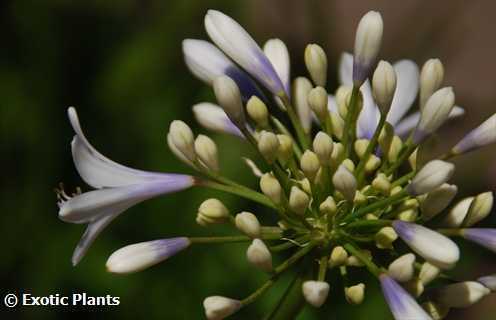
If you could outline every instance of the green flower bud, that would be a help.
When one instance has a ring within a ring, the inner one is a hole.
[[[268,110],[265,104],[262,100],[256,96],[252,96],[248,101],[246,106],[247,112],[250,118],[259,126],[263,128],[267,127],[268,123]]]

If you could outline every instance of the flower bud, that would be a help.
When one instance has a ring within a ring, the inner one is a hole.
[[[279,141],[277,137],[274,133],[267,131],[262,131],[259,138],[258,143],[258,148],[261,154],[263,155],[267,162],[272,163],[276,160],[278,153],[279,145]]]
[[[332,138],[321,130],[315,137],[313,143],[313,149],[319,160],[321,165],[326,167],[329,163],[332,153],[334,144]]]
[[[391,277],[400,282],[405,282],[409,281],[413,278],[415,269],[414,267],[415,259],[415,255],[411,253],[400,256],[389,265],[388,269],[388,273]]]
[[[282,188],[279,182],[272,174],[268,173],[266,173],[261,177],[260,182],[260,187],[263,193],[272,200],[275,204],[279,204],[281,201]]]
[[[420,148],[416,148],[414,152],[409,156],[408,161],[412,169],[415,170],[417,169],[417,157],[419,149]]]
[[[494,114],[476,128],[474,129],[452,148],[451,152],[454,154],[461,154],[496,142],[496,114]]]
[[[447,315],[449,311],[449,307],[443,306],[439,304],[432,301],[430,301],[423,303],[422,306],[424,309],[432,319],[433,320],[440,320],[444,319]]]
[[[405,289],[412,295],[415,297],[417,297],[421,296],[425,289],[423,284],[419,279],[415,278],[414,278],[409,281],[405,282],[404,285]]]
[[[373,75],[372,83],[373,93],[374,99],[383,115],[387,115],[391,105],[396,88],[396,73],[392,65],[385,61],[380,61]]]
[[[432,160],[425,165],[417,174],[413,179],[406,189],[410,195],[415,196],[427,193],[432,191],[440,186],[450,179],[454,172],[455,168],[453,164],[440,160]]]
[[[261,232],[261,228],[260,224],[258,220],[254,214],[249,212],[242,212],[237,214],[235,218],[235,224],[238,229],[242,232],[248,236],[252,238],[260,238]]]
[[[309,92],[308,99],[308,104],[311,109],[315,114],[320,121],[324,122],[327,117],[329,113],[328,108],[328,97],[327,92],[324,88],[319,86],[319,87],[314,88]]]
[[[332,128],[332,132],[337,138],[341,140],[343,136],[344,126],[344,121],[338,114],[332,113],[330,116]]]
[[[301,157],[300,162],[300,166],[305,175],[308,179],[313,181],[320,167],[320,164],[319,159],[315,153],[309,150],[306,150]]]
[[[310,200],[309,196],[303,191],[294,185],[291,189],[290,194],[289,201],[289,205],[292,210],[299,215],[304,215],[305,212],[309,204]]]
[[[387,156],[389,162],[392,163],[396,162],[398,159],[399,154],[401,151],[403,147],[403,143],[400,137],[396,136],[393,136],[389,145]]]
[[[319,207],[320,212],[329,216],[330,216],[334,215],[337,211],[337,206],[332,196],[328,196],[325,201],[322,202]]]
[[[438,267],[435,266],[428,262],[424,262],[426,263],[423,263],[419,274],[419,278],[422,282],[424,285],[428,285],[431,282],[437,278],[441,271]]]
[[[327,65],[328,67],[327,57],[323,49],[319,45],[315,44],[308,44],[305,50],[304,55],[305,64],[307,68],[314,83],[321,87],[325,87],[326,83],[327,73]]]
[[[347,201],[353,202],[357,188],[357,183],[355,178],[353,174],[342,164],[341,164],[335,174],[333,175],[332,180],[333,184],[338,191],[344,196]]]
[[[451,87],[446,87],[436,91],[427,101],[424,108],[421,111],[421,116],[413,137],[415,143],[419,143],[428,135],[434,132],[447,120],[450,113],[454,106],[455,100],[455,96]]]
[[[485,218],[489,215],[492,209],[493,203],[493,194],[490,190],[489,192],[482,193],[476,196],[472,202],[470,206],[466,217],[463,223],[463,227],[469,227],[479,222]]]
[[[245,117],[240,92],[238,87],[234,81],[230,77],[226,76],[221,76],[214,79],[213,86],[216,98],[219,104],[225,112],[231,121],[239,128],[244,128],[245,124]]]
[[[375,155],[373,154],[371,154],[366,161],[364,169],[367,174],[369,174],[373,172],[378,169],[381,163],[381,159]]]
[[[367,197],[360,191],[356,191],[355,196],[353,202],[357,205],[361,205],[367,202]]]
[[[355,256],[353,255],[347,258],[346,265],[348,266],[359,267],[363,267],[364,265],[362,261]],[[372,259],[372,255],[371,251],[367,250],[361,250],[362,255],[364,255],[366,259]]]
[[[496,291],[496,275],[494,274],[492,275],[486,276],[478,278],[477,281],[482,284],[493,292]]]
[[[269,250],[263,241],[259,239],[254,239],[249,247],[248,247],[246,255],[249,262],[258,268],[266,272],[271,272],[273,268],[272,265],[272,256]]]
[[[365,286],[362,282],[358,284],[350,287],[345,287],[344,291],[345,293],[345,297],[348,302],[349,303],[357,305],[361,304],[364,300]]]
[[[375,235],[374,238],[375,238],[376,246],[381,249],[391,249],[392,247],[392,243],[399,237],[396,233],[393,228],[388,226],[389,227],[384,227],[379,230]]]
[[[329,260],[329,267],[335,267],[343,265],[347,262],[348,256],[348,254],[346,250],[341,246],[335,246],[331,252],[331,254]]]
[[[214,141],[207,136],[203,135],[198,135],[194,143],[194,147],[196,154],[204,165],[211,170],[215,171],[219,171],[218,154],[217,147]]]
[[[443,220],[442,225],[446,227],[452,228],[456,228],[461,226],[467,214],[472,202],[474,199],[474,197],[468,197],[460,201],[451,209]]]
[[[175,120],[170,123],[169,132],[170,140],[177,150],[185,156],[189,161],[193,162],[196,160],[196,156],[194,148],[194,136],[192,131],[188,125],[184,122],[180,120]]]
[[[378,139],[379,145],[382,151],[385,155],[389,154],[390,145],[391,146],[394,135],[394,129],[390,123],[386,122],[383,127],[380,134]]]
[[[381,45],[383,32],[383,22],[380,13],[374,11],[370,11],[363,16],[359,23],[356,34],[354,52],[353,78],[354,85],[359,86],[363,83],[368,76],[371,68],[377,57]]]
[[[331,155],[331,164],[334,166],[340,163],[344,155],[345,149],[344,151],[344,147],[341,143],[337,142],[339,143],[334,143],[333,151]]]
[[[297,77],[293,82],[293,99],[296,112],[303,128],[306,133],[310,132],[312,120],[312,115],[311,110],[308,104],[308,96],[313,87],[311,83],[307,78],[303,77]]]
[[[204,201],[200,206],[198,210],[197,221],[200,225],[206,226],[208,224],[213,224],[224,223],[229,217],[229,212],[222,202],[215,198],[211,198]]]
[[[422,213],[423,218],[427,221],[433,218],[447,207],[451,202],[455,196],[458,190],[456,185],[452,185],[445,183],[433,191],[428,193],[425,197],[421,202],[420,208]]]
[[[372,184],[373,188],[385,195],[389,194],[391,188],[391,184],[389,180],[387,178],[385,174],[381,173],[379,173],[376,178],[372,181]]]
[[[367,148],[370,143],[370,140],[366,139],[357,139],[354,144],[354,148],[355,152],[360,159],[362,159],[365,154]]]
[[[240,309],[242,305],[240,301],[220,296],[213,296],[205,298],[203,305],[205,310],[205,314],[208,320],[221,320],[233,314]]]
[[[351,159],[348,158],[343,160],[342,165],[351,172],[354,172],[355,168],[355,164],[354,163]]]
[[[414,209],[406,209],[408,210],[401,211],[401,212],[397,214],[397,219],[408,222],[415,222],[418,216],[418,210]]]
[[[348,106],[350,101],[352,90],[352,86],[342,85],[337,89],[335,94],[336,104],[338,108],[339,115],[340,115],[342,119],[346,119],[348,110]]]
[[[293,142],[291,138],[289,136],[281,134],[278,134],[277,136],[279,143],[278,156],[279,162],[280,160],[283,165],[285,164],[290,160],[293,155]]]
[[[423,66],[420,75],[420,108],[422,109],[426,102],[435,91],[439,89],[442,83],[444,76],[444,69],[443,65],[439,59],[428,59]]]
[[[266,106],[265,103],[256,96],[252,96],[248,101],[246,106],[247,112],[250,118],[259,126],[263,128],[267,127],[268,123],[268,111]]]
[[[460,308],[465,308],[470,306],[481,300],[482,298],[490,293],[490,290],[483,285],[477,282],[473,281],[466,281],[445,286],[438,291],[437,300],[443,305],[447,307]]]
[[[181,161],[186,164],[194,168],[197,166],[183,154],[176,146],[172,140],[172,136],[169,132],[167,135],[167,144],[172,153]]]
[[[290,59],[288,49],[284,42],[279,39],[270,39],[264,44],[263,51],[273,66],[277,74],[281,80],[284,86],[286,92],[289,92],[290,78]]]
[[[323,305],[327,298],[329,291],[330,287],[328,283],[323,281],[305,281],[302,286],[303,295],[306,301],[311,305],[317,308]]]

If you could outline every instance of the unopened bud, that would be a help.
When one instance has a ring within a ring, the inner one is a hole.
[[[415,259],[415,255],[411,253],[400,256],[389,265],[388,270],[388,274],[393,278],[400,282],[405,282],[409,281],[413,278],[415,269],[414,268]]]
[[[336,246],[332,251],[329,260],[329,267],[335,267],[344,265],[347,261],[348,257],[348,254],[346,250],[341,246]]]
[[[278,156],[278,158],[284,166],[291,158],[293,155],[293,142],[291,138],[289,136],[281,134],[278,134],[277,136],[279,143]]]
[[[357,139],[354,144],[354,148],[355,152],[360,159],[362,159],[365,154],[367,148],[370,143],[370,140],[366,139]]]
[[[317,308],[323,305],[327,298],[329,291],[330,287],[328,283],[323,281],[305,281],[302,286],[303,295],[306,301],[311,305]]]
[[[256,96],[252,96],[248,101],[246,106],[247,112],[251,119],[259,126],[263,128],[267,127],[268,123],[268,111],[266,106],[265,103]]]
[[[368,158],[365,164],[365,166],[364,168],[366,173],[369,174],[373,172],[378,169],[381,164],[381,159],[375,155],[373,154],[371,154]]]
[[[349,201],[352,202],[354,199],[357,188],[357,182],[353,174],[342,164],[338,168],[332,179],[333,184],[338,191]]]
[[[325,87],[326,83],[327,73],[327,65],[328,67],[327,57],[323,49],[319,45],[315,44],[308,44],[305,50],[304,56],[305,64],[307,68],[314,83],[321,87]]]
[[[334,144],[332,138],[324,132],[320,131],[315,137],[313,143],[313,149],[319,160],[321,165],[325,166],[329,165],[329,162],[331,158],[332,153]]]
[[[279,145],[279,141],[277,137],[274,133],[267,131],[262,131],[259,138],[258,143],[258,148],[260,152],[269,163],[273,163],[276,159],[278,154]]]
[[[332,165],[336,165],[339,163],[341,163],[341,159],[343,158],[345,150],[344,151],[344,146],[340,143],[334,143],[333,151],[331,155],[331,163]]]
[[[428,193],[422,201],[420,206],[423,218],[427,221],[433,218],[448,206],[451,202],[455,196],[458,190],[456,185],[452,185],[445,183],[433,191]]]
[[[410,195],[415,196],[427,193],[432,191],[437,188],[450,179],[454,172],[455,168],[453,164],[440,160],[432,160],[425,165],[417,174],[413,179],[406,189]]]
[[[248,261],[258,268],[266,272],[272,271],[272,256],[269,250],[263,241],[259,239],[254,239],[251,244],[248,248],[246,254]]]
[[[378,139],[379,145],[383,153],[383,154],[388,155],[390,147],[391,146],[394,135],[394,129],[390,123],[386,122],[383,127],[380,134]]]
[[[273,201],[274,203],[279,204],[281,201],[282,188],[279,182],[272,174],[268,173],[266,173],[261,177],[260,182],[260,187],[263,193]]]
[[[330,115],[332,128],[332,133],[339,139],[341,140],[343,136],[344,126],[344,120],[337,114],[333,113]]]
[[[355,256],[353,255],[348,257],[347,262],[346,261],[347,266],[359,267],[363,267],[364,265],[362,261]],[[368,250],[361,250],[361,254],[367,259],[372,259],[372,253]]]
[[[428,262],[424,262],[422,265],[419,275],[419,276],[420,281],[425,285],[423,286],[427,285],[438,277],[441,271],[439,268],[433,265]]]
[[[397,215],[397,219],[408,222],[415,222],[418,216],[418,210],[414,209],[408,209],[403,211],[402,211]]]
[[[228,116],[231,121],[239,128],[244,128],[245,124],[245,119],[241,96],[239,89],[235,82],[231,78],[227,76],[221,76],[214,79],[213,86],[216,98],[219,104]]]
[[[374,238],[375,238],[376,246],[381,249],[391,249],[392,247],[392,243],[399,237],[393,228],[388,226],[389,227],[384,227],[379,230],[375,235]]]
[[[235,224],[238,229],[242,232],[248,236],[252,238],[260,238],[261,232],[261,228],[260,224],[258,220],[254,214],[249,212],[242,212],[237,214],[235,218]]]
[[[320,212],[329,216],[330,216],[334,215],[337,211],[337,206],[332,196],[328,196],[325,201],[322,202],[319,207]]]
[[[448,307],[459,308],[466,308],[479,301],[485,296],[489,294],[490,290],[483,285],[477,282],[473,281],[467,281],[448,285],[440,289],[437,296],[439,302],[443,305]]]
[[[435,91],[439,89],[443,81],[444,75],[444,69],[443,65],[439,59],[428,59],[423,66],[420,75],[420,108],[422,109],[426,102]]]
[[[385,174],[381,173],[379,173],[376,178],[372,181],[372,184],[373,188],[385,195],[389,194],[391,188],[391,184],[389,180],[387,178]]]
[[[354,52],[353,81],[356,86],[360,86],[369,75],[370,70],[377,57],[381,45],[383,32],[383,22],[380,13],[374,11],[370,11],[362,17],[357,28],[355,40]]]
[[[240,309],[242,305],[240,301],[220,296],[213,296],[205,298],[203,305],[205,310],[205,314],[208,320],[221,320],[233,314]]]
[[[205,200],[199,207],[196,221],[201,225],[205,226],[209,224],[215,224],[222,223],[226,222],[229,217],[229,211],[222,202],[214,198]]]
[[[180,120],[175,120],[171,122],[169,130],[169,136],[172,143],[178,151],[182,153],[189,161],[194,162],[196,159],[194,144],[194,136],[192,131],[188,125],[184,122]]]
[[[214,141],[207,136],[203,135],[198,135],[194,143],[194,147],[196,154],[204,165],[211,170],[215,171],[219,171],[218,154],[217,147]]]
[[[446,227],[452,228],[456,228],[462,225],[463,222],[468,213],[468,211],[474,198],[475,197],[470,197],[463,199],[453,206],[443,220],[442,225]]]
[[[343,85],[337,88],[335,95],[336,102],[338,109],[339,115],[340,115],[342,119],[346,119],[347,115],[349,102],[351,96],[352,90],[352,86]]]
[[[293,82],[293,95],[292,99],[294,102],[295,109],[302,126],[305,132],[308,133],[310,132],[312,121],[312,115],[311,110],[308,104],[308,96],[313,87],[311,83],[307,78],[303,77],[297,77]]]
[[[364,300],[365,286],[362,282],[358,284],[350,287],[345,287],[344,291],[346,299],[349,303],[357,305],[361,304]]]
[[[418,279],[416,277],[405,283],[404,284],[405,289],[409,292],[412,296],[417,297],[421,296],[424,291],[424,286],[422,282]]]
[[[319,159],[315,153],[309,150],[306,150],[301,157],[300,162],[300,166],[305,175],[309,180],[313,181],[320,167],[320,164]]]
[[[493,194],[490,190],[489,192],[482,193],[476,196],[472,202],[470,206],[466,217],[463,223],[463,227],[469,227],[479,222],[485,218],[489,215],[492,209],[493,203]]]
[[[400,137],[396,136],[393,136],[387,153],[387,157],[389,162],[392,163],[396,162],[401,151],[403,147],[403,143]]]
[[[323,87],[317,86],[319,87],[314,88],[309,92],[308,99],[308,104],[311,109],[315,114],[321,122],[324,122],[327,117],[329,113],[328,108],[328,98],[327,91]]]
[[[373,93],[374,98],[382,114],[386,115],[390,109],[393,98],[396,88],[396,73],[392,65],[385,61],[380,61],[373,75],[372,83]]]
[[[290,194],[289,201],[289,205],[292,210],[299,215],[303,215],[305,212],[307,208],[310,201],[310,199],[308,195],[303,191],[294,185],[291,189]]]

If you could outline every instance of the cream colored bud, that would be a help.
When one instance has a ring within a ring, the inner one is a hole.
[[[284,166],[291,158],[293,155],[293,141],[289,136],[281,134],[278,134],[277,136],[279,143],[278,156],[278,158]]]
[[[237,214],[235,218],[235,224],[238,229],[242,232],[248,236],[252,238],[260,238],[261,232],[261,226],[257,218],[253,213],[247,212],[242,212]]]
[[[297,187],[293,186],[290,191],[289,204],[290,208],[297,214],[300,215],[304,215],[305,212],[309,204],[310,200],[309,196],[303,191]]]
[[[419,276],[420,281],[425,285],[423,286],[427,285],[438,277],[441,271],[439,268],[433,265],[428,262],[424,262],[422,265],[419,275]]]
[[[247,259],[249,262],[258,268],[266,272],[271,272],[273,268],[272,263],[272,256],[269,250],[263,241],[259,239],[254,239],[251,244],[248,248],[246,253]]]
[[[246,106],[247,112],[250,118],[259,126],[264,128],[267,127],[268,123],[268,111],[267,107],[263,101],[259,98],[256,96],[252,96],[248,101]]]
[[[401,204],[400,208],[404,210],[411,209],[415,209],[419,208],[420,205],[419,200],[418,200],[414,198],[409,198],[411,199],[404,200]]]
[[[451,202],[455,196],[458,190],[456,185],[452,185],[445,183],[434,190],[430,192],[422,199],[420,207],[423,218],[427,221],[432,219],[447,207]]]
[[[341,140],[343,136],[344,126],[344,120],[337,114],[332,113],[330,116],[332,128],[332,132],[337,138]]]
[[[400,137],[396,136],[393,136],[390,144],[389,147],[387,154],[388,161],[392,163],[396,162],[401,151],[403,147],[403,143]]]
[[[422,304],[423,309],[425,310],[432,319],[433,320],[440,320],[444,319],[447,315],[449,311],[449,307],[443,306],[432,301],[429,301]]]
[[[455,100],[455,95],[451,87],[447,87],[438,90],[428,99],[424,107],[421,111],[421,116],[413,137],[414,141],[417,143],[421,142],[426,136],[434,132],[447,120],[450,113],[454,106]]]
[[[255,177],[262,178],[260,177],[264,174],[262,172],[255,163],[251,159],[244,157],[242,157],[242,158],[245,163],[249,168]]]
[[[353,202],[357,188],[357,182],[353,174],[342,164],[338,168],[338,169],[332,178],[332,182],[335,187],[348,201]]]
[[[481,300],[482,298],[490,293],[490,290],[483,285],[477,282],[473,281],[466,281],[449,285],[448,285],[440,289],[437,296],[439,302],[443,305],[448,307],[459,308],[465,308],[470,306]]]
[[[397,219],[408,222],[415,222],[418,216],[418,210],[414,209],[408,209],[403,211],[402,211],[397,215]]]
[[[414,152],[409,156],[408,160],[410,165],[413,170],[416,170],[417,168],[417,157],[419,149],[420,148],[416,148]]]
[[[345,150],[344,151],[344,146],[340,143],[334,143],[333,151],[331,155],[331,163],[333,166],[337,166],[340,162],[341,164],[341,159],[343,158]]]
[[[348,110],[348,106],[352,91],[352,86],[346,85],[342,85],[336,90],[335,95],[336,104],[338,109],[339,114],[342,119],[346,119],[347,114]]]
[[[327,75],[327,68],[328,66],[327,57],[323,49],[319,45],[315,44],[308,44],[305,50],[304,55],[305,64],[314,83],[321,87],[325,87],[326,83]]]
[[[302,190],[306,192],[308,194],[312,194],[310,181],[306,178],[303,179],[299,180],[298,183]]]
[[[313,87],[311,83],[307,78],[303,77],[297,77],[293,82],[293,95],[292,99],[299,119],[303,128],[306,133],[310,132],[312,121],[312,115],[311,110],[308,104],[308,96]]]
[[[415,196],[427,193],[432,191],[440,186],[449,180],[453,174],[455,168],[453,164],[440,160],[432,160],[425,165],[417,174],[413,179],[411,183],[407,186],[407,190],[410,195]]]
[[[383,22],[380,13],[374,11],[370,11],[363,16],[358,25],[356,33],[354,51],[353,81],[355,85],[360,86],[368,76],[371,68],[376,59],[381,46],[383,31]]]
[[[414,265],[416,258],[414,254],[410,253],[401,256],[395,260],[389,265],[388,270],[388,274],[393,278],[400,282],[405,282],[409,281],[413,278],[415,269]]]
[[[382,228],[375,234],[374,239],[375,237],[376,246],[381,249],[390,249],[392,248],[392,244],[398,237],[397,233],[395,231],[392,227],[387,226]]]
[[[378,218],[375,214],[369,213],[365,215],[365,219],[368,220],[378,220]]]
[[[355,196],[353,202],[357,205],[361,205],[367,202],[367,198],[362,192],[358,191],[356,191]]]
[[[439,59],[428,59],[423,66],[420,75],[420,108],[422,109],[426,102],[435,91],[439,89],[443,81],[444,75],[444,69],[443,65]]]
[[[260,152],[269,163],[273,163],[276,159],[278,154],[278,150],[280,145],[277,137],[274,133],[267,131],[262,131],[259,138],[258,143],[258,148]]]
[[[260,188],[264,194],[272,200],[275,204],[279,204],[281,201],[282,188],[279,182],[272,174],[268,173],[266,173],[261,177],[260,182]]]
[[[239,89],[235,82],[230,77],[226,76],[221,76],[214,79],[213,86],[216,98],[219,104],[228,116],[233,123],[240,128],[245,126],[245,119],[241,96]]]
[[[419,279],[415,278],[403,284],[405,288],[412,296],[417,297],[421,296],[424,291],[424,286],[422,282]]]
[[[342,163],[350,172],[353,172],[355,169],[355,165],[353,161],[352,160],[348,158],[349,159],[344,159]]]
[[[169,148],[176,157],[184,163],[196,169],[196,165],[183,154],[176,146],[172,140],[172,136],[169,132],[167,135],[167,144]]]
[[[493,206],[493,194],[490,190],[489,192],[482,193],[476,196],[472,202],[470,206],[466,217],[463,223],[463,227],[471,227],[485,218],[490,214]]]
[[[223,223],[227,221],[229,217],[229,211],[222,202],[215,198],[211,198],[204,201],[199,207],[198,211],[197,222],[202,225],[212,224]]]
[[[372,184],[373,188],[385,195],[389,194],[391,188],[391,184],[389,180],[387,178],[385,174],[381,173],[379,173],[376,178],[372,181]]]
[[[396,186],[392,188],[390,194],[392,196],[402,191],[404,189],[400,186]]]
[[[301,157],[300,162],[300,166],[305,175],[309,180],[313,181],[320,167],[320,164],[319,159],[315,153],[309,150],[306,150]]]
[[[331,254],[329,260],[329,267],[336,267],[344,265],[347,261],[348,257],[348,254],[346,250],[341,246],[335,246],[331,252]]]
[[[194,144],[194,136],[192,131],[188,125],[184,122],[180,120],[175,120],[171,122],[169,129],[169,135],[171,142],[178,151],[186,157],[189,161],[194,162],[196,159]]]
[[[393,98],[396,88],[396,73],[392,65],[385,61],[380,61],[373,75],[372,82],[373,93],[374,99],[378,106],[382,114],[386,115],[390,109]]]
[[[233,314],[240,309],[242,305],[240,301],[220,296],[213,296],[205,298],[203,305],[205,310],[205,314],[208,320],[221,320]]]
[[[218,154],[217,147],[214,141],[207,136],[203,135],[198,135],[194,143],[194,147],[196,154],[204,165],[211,170],[216,171],[220,170],[219,169]]]
[[[362,261],[355,256],[353,255],[348,257],[347,262],[346,261],[347,266],[358,267],[362,267],[365,265],[361,262]],[[361,250],[362,255],[367,259],[372,259],[372,253],[368,250]]]
[[[366,173],[369,174],[373,172],[378,169],[381,164],[381,159],[375,155],[373,154],[371,154],[368,158],[365,164],[365,166],[364,168]]]
[[[323,305],[327,298],[329,291],[330,287],[328,283],[323,281],[305,281],[302,286],[302,292],[305,299],[309,304],[317,308]]]
[[[462,225],[463,222],[468,213],[468,211],[474,198],[475,197],[470,197],[463,199],[453,206],[443,220],[442,225],[446,227],[452,228],[456,228]]]
[[[365,154],[366,150],[368,147],[370,143],[370,140],[366,139],[357,139],[354,144],[354,148],[355,152],[360,159],[362,159]]]
[[[315,137],[313,141],[313,149],[319,160],[321,165],[325,166],[329,165],[334,145],[332,138],[321,130]]]
[[[321,122],[324,122],[327,117],[329,113],[328,108],[328,98],[327,91],[323,87],[317,86],[319,87],[314,88],[309,92],[308,99],[308,104],[311,109],[315,114]]]
[[[325,201],[322,202],[319,207],[320,212],[329,216],[330,216],[334,215],[337,211],[337,206],[332,196],[328,196]]]
[[[357,305],[361,304],[364,300],[365,286],[362,282],[358,284],[350,287],[345,287],[344,291],[345,293],[345,297],[348,302],[349,303]]]

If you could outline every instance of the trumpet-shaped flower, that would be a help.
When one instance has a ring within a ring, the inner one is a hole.
[[[75,266],[82,258],[91,244],[102,230],[116,217],[124,211],[138,203],[157,196],[186,189],[194,185],[194,178],[188,175],[147,172],[130,168],[119,164],[105,157],[94,148],[85,137],[81,129],[75,108],[68,108],[68,115],[73,128],[76,133],[71,145],[74,164],[80,175],[85,182],[98,190],[91,191],[62,199],[59,203],[59,216],[62,221],[73,223],[87,223],[88,226],[73,254],[72,262]]]

